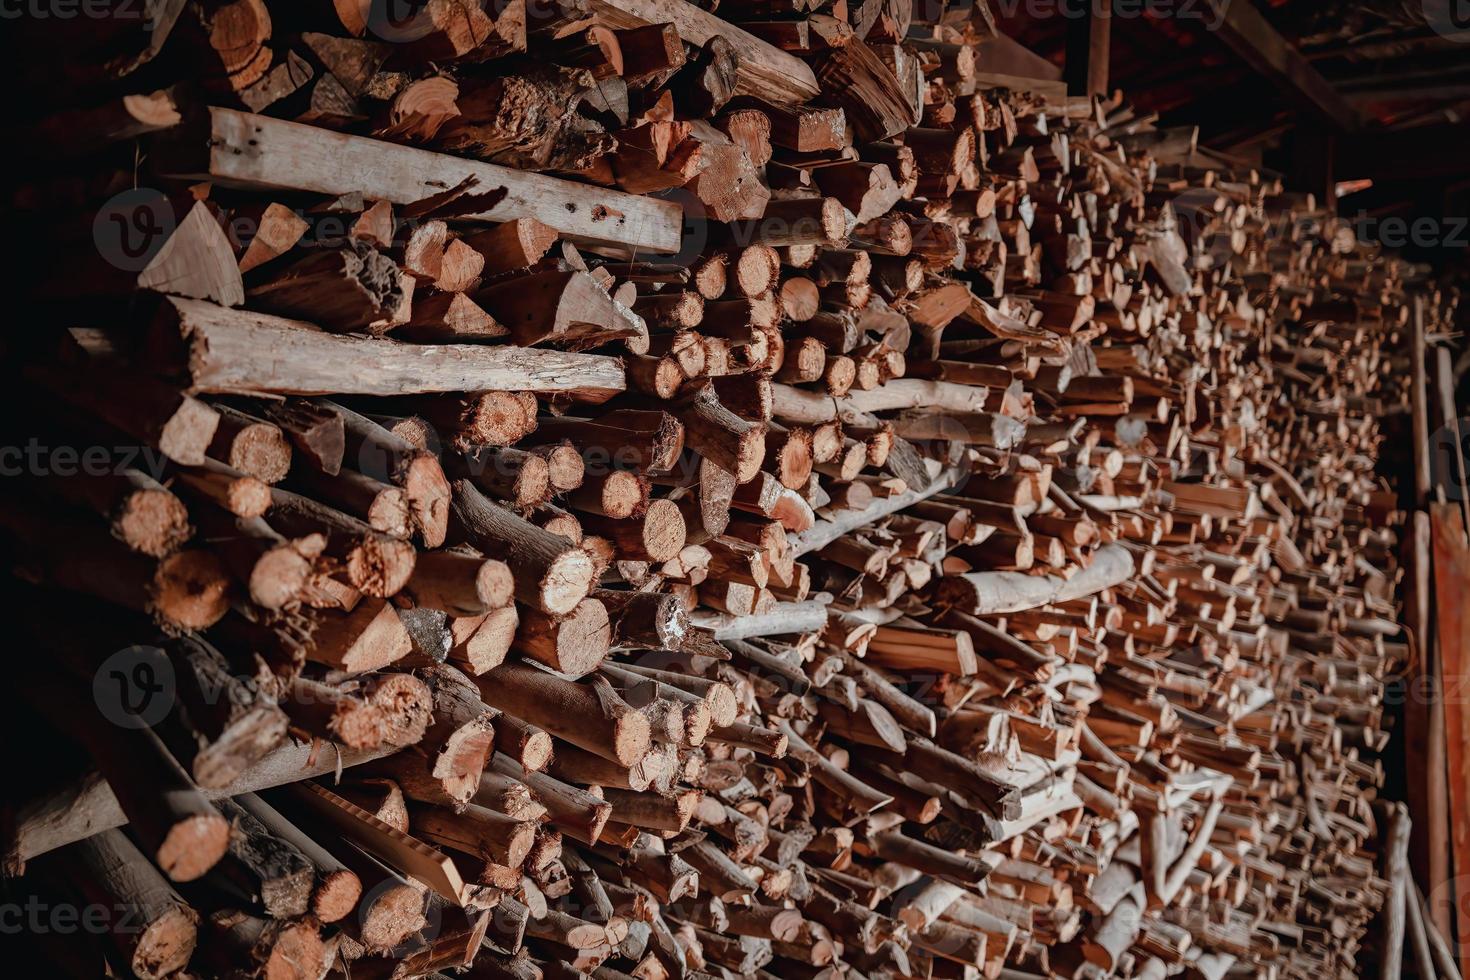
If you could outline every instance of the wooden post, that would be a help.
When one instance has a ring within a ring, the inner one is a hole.
[[[1467,544],[1460,509],[1453,504],[1432,504],[1435,611],[1440,662],[1445,683],[1458,683],[1470,668],[1470,618],[1465,607],[1465,597],[1470,594],[1470,548]],[[1470,811],[1470,729],[1470,705],[1465,704],[1461,692],[1447,688],[1439,693],[1444,700],[1446,757],[1450,812],[1459,818],[1451,820],[1454,877],[1446,881],[1429,882],[1430,894],[1452,903],[1457,937],[1470,937],[1470,876],[1465,873],[1470,867],[1470,821],[1464,818]],[[1462,954],[1462,975],[1467,963]],[[1439,911],[1430,909],[1436,919]]]
[[[1091,97],[1108,95],[1111,44],[1112,0],[1065,0],[1061,8],[1067,21],[1064,69],[1064,79],[1069,93]]]
[[[1429,425],[1424,307],[1423,296],[1416,296],[1414,300],[1410,353],[1412,370],[1411,405],[1412,416],[1415,502],[1417,507],[1424,508],[1428,500],[1431,484],[1431,474],[1429,452]]]

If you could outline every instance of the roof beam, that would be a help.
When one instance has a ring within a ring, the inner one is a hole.
[[[1215,14],[1216,32],[1221,40],[1257,72],[1282,87],[1293,100],[1320,115],[1339,130],[1352,131],[1359,127],[1359,118],[1356,111],[1286,38],[1276,31],[1249,0],[1204,0]]]

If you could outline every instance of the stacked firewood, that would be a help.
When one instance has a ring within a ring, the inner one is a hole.
[[[71,59],[26,62],[57,106],[34,125],[33,148],[51,162],[16,198],[37,220],[35,293],[60,329],[33,341],[18,383],[45,412],[41,444],[98,449],[85,474],[11,481],[0,511],[36,656],[19,692],[96,766],[60,792],[36,793],[12,815],[6,862],[38,895],[128,909],[132,927],[69,938],[52,952],[79,975],[212,976],[735,977],[1356,976],[1372,958],[1369,923],[1389,887],[1378,866],[1384,682],[1409,655],[1396,621],[1395,494],[1375,473],[1382,417],[1401,409],[1410,296],[1450,309],[1417,269],[1362,245],[1276,178],[1197,151],[1119,103],[1068,99],[1054,83],[985,73],[993,32],[984,5],[727,0],[717,15],[683,0],[561,0],[548,4],[429,0],[393,19],[375,2],[151,4],[145,39],[120,21],[92,25]],[[137,725],[139,684],[167,676],[170,710]],[[113,248],[112,227],[155,232],[141,257]],[[63,239],[91,226],[97,250]]]

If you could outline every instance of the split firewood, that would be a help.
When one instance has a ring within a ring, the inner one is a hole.
[[[20,298],[68,322],[15,348],[35,430],[0,518],[27,657],[12,709],[32,747],[17,782],[7,869],[45,893],[136,910],[142,931],[35,945],[80,974],[277,976],[720,977],[1350,976],[1395,973],[1407,948],[1424,974],[1447,975],[1461,902],[1420,903],[1414,884],[1453,884],[1462,714],[1450,698],[1397,718],[1389,684],[1455,675],[1465,535],[1450,438],[1437,484],[1431,432],[1455,434],[1459,284],[1356,238],[1332,207],[1121,100],[1068,96],[1052,69],[1000,34],[987,4],[680,0],[431,1],[397,6],[348,0],[297,11],[275,0],[148,0],[145,32],[115,11],[15,51],[28,94],[27,160],[66,162],[20,179],[11,203],[29,238]],[[1405,730],[1407,809],[1388,802],[1391,732]],[[161,684],[168,710],[133,727],[134,708]],[[28,774],[50,768],[84,778],[50,788]]]

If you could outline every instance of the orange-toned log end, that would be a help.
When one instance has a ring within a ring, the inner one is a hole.
[[[585,465],[581,454],[569,444],[563,444],[551,448],[545,453],[549,468],[548,473],[551,485],[557,491],[562,492],[575,489],[582,484],[585,474]]]
[[[496,733],[491,720],[483,715],[461,726],[448,736],[433,761],[432,774],[439,782],[449,799],[458,803],[468,803],[479,788],[480,780],[494,747]]]
[[[369,596],[384,598],[394,595],[406,585],[412,573],[417,555],[412,545],[402,540],[381,536],[363,538],[352,550],[347,559],[347,570],[350,581],[358,590]]]
[[[155,856],[155,863],[172,880],[182,882],[196,880],[222,859],[228,847],[230,832],[229,822],[217,813],[191,815],[173,825],[166,835]]]
[[[183,905],[168,910],[148,924],[137,941],[130,964],[134,973],[144,980],[158,980],[172,975],[186,966],[196,947],[198,935],[198,915]]]
[[[783,486],[792,489],[799,489],[805,486],[811,474],[813,463],[812,440],[809,431],[793,430],[785,443],[776,455],[775,466],[776,475]]]
[[[432,720],[432,694],[425,681],[408,674],[387,674],[373,680],[369,702],[381,712],[384,722],[384,741],[392,745],[405,746],[414,744],[422,740]]]
[[[550,495],[550,483],[549,466],[546,460],[534,455],[527,455],[514,483],[515,503],[517,507],[527,509],[535,507],[547,500]]]
[[[396,537],[407,537],[412,533],[415,523],[407,495],[403,490],[395,487],[386,487],[379,492],[369,506],[367,517],[369,525],[373,528]]]
[[[432,549],[441,546],[447,535],[451,498],[451,490],[438,459],[427,453],[412,459],[404,478],[403,487],[407,495],[414,522],[426,546]]]
[[[279,427],[269,424],[254,424],[245,427],[235,435],[230,448],[229,465],[240,472],[269,484],[277,483],[284,479],[289,470],[292,456],[292,448]]]
[[[425,925],[424,907],[426,894],[408,885],[394,884],[371,895],[360,911],[360,939],[371,953],[391,950]]]
[[[466,434],[475,445],[509,446],[536,430],[538,406],[534,394],[527,392],[486,392],[473,399],[464,420]]]
[[[683,735],[690,745],[697,746],[704,742],[713,724],[713,715],[709,706],[702,702],[685,706],[683,714]]]
[[[529,772],[542,772],[549,766],[553,755],[553,741],[550,735],[543,731],[537,730],[527,734],[521,745],[517,761]]]
[[[823,375],[826,359],[826,350],[823,344],[815,338],[806,337],[793,339],[785,345],[782,364],[776,375],[777,379],[789,383],[805,383],[817,380]]]
[[[837,355],[829,358],[824,370],[823,379],[828,392],[835,397],[843,397],[852,387],[857,377],[857,366],[853,359],[844,355]]]
[[[825,237],[831,242],[842,241],[847,235],[847,213],[840,200],[832,197],[823,198],[820,216],[821,224]]]
[[[656,358],[648,358],[638,362],[636,367],[629,365],[630,373],[638,372],[637,377],[641,379],[641,388],[662,399],[670,399],[676,394],[685,380],[685,372],[677,358],[670,356]]]
[[[589,598],[579,603],[572,613],[558,624],[555,641],[557,669],[570,676],[581,677],[595,670],[607,656],[611,643],[612,632],[606,606],[598,600]]]
[[[298,597],[312,574],[312,563],[291,545],[282,545],[271,550],[259,559],[251,570],[248,587],[252,601],[266,609],[280,609]]]
[[[612,743],[615,759],[623,767],[630,767],[641,759],[647,753],[651,740],[651,726],[646,716],[639,712],[629,712],[620,716],[614,724]]]
[[[706,300],[718,299],[725,293],[728,281],[728,263],[725,255],[715,255],[701,261],[694,270],[693,284],[698,293]]]
[[[133,550],[151,557],[162,558],[181,548],[192,534],[186,506],[169,491],[158,489],[143,489],[129,495],[113,523],[114,535]]]
[[[843,436],[840,423],[833,421],[815,426],[812,430],[812,452],[813,462],[820,464],[837,459],[843,450]]]
[[[820,291],[813,281],[804,277],[794,277],[784,282],[780,290],[781,306],[786,315],[794,321],[803,322],[812,318],[820,307]]]
[[[891,427],[882,427],[866,439],[867,462],[871,466],[881,468],[886,462],[893,445],[894,435]]]
[[[779,280],[780,258],[775,249],[767,245],[755,244],[742,249],[735,265],[735,284],[740,294],[749,297],[756,297],[771,291]]]
[[[339,869],[323,876],[312,896],[311,903],[312,913],[324,923],[337,922],[347,917],[356,908],[362,893],[361,882],[357,875],[347,869]]]
[[[641,512],[647,500],[649,490],[646,480],[633,471],[620,470],[609,473],[603,484],[600,503],[604,514],[609,517],[618,518],[627,518],[635,516]]]
[[[228,611],[229,576],[221,561],[212,551],[192,550],[171,555],[160,562],[154,574],[151,597],[153,612],[165,623],[183,629],[202,630],[217,623]]]
[[[504,663],[507,657],[518,626],[519,618],[516,605],[507,605],[485,615],[473,633],[450,654],[472,674],[477,675],[485,673]]]
[[[584,537],[581,525],[577,518],[570,513],[560,513],[547,516],[542,523],[543,528],[552,533],[560,535],[576,545],[581,545]]]
[[[592,585],[594,568],[592,559],[584,550],[573,548],[564,552],[551,561],[540,585],[538,604],[541,610],[553,615],[563,615],[572,611],[581,600],[585,598]]]
[[[508,839],[505,844],[505,865],[512,868],[520,867],[526,860],[535,842],[537,824],[533,821],[523,821],[512,828]]]
[[[737,465],[735,474],[737,482],[743,484],[755,478],[760,472],[766,454],[765,433],[764,426],[756,426],[741,434],[737,445],[736,456]]]
[[[927,798],[921,806],[917,816],[917,822],[925,824],[933,822],[941,812],[943,804],[941,798],[936,796],[932,796]]]
[[[334,712],[329,723],[329,729],[335,741],[349,748],[358,749],[370,749],[382,744],[385,726],[382,713],[372,705],[365,705],[355,699],[347,698]]]
[[[514,577],[508,565],[498,560],[488,559],[481,564],[476,574],[475,588],[477,596],[487,609],[493,610],[503,608],[511,602],[514,588]]]
[[[253,476],[246,476],[232,481],[227,491],[228,499],[228,508],[232,514],[245,519],[263,516],[271,505],[271,493],[267,483]]]
[[[285,924],[277,934],[270,953],[261,975],[267,980],[304,980],[320,975],[325,955],[325,947],[316,924],[311,919]]]
[[[643,517],[642,544],[647,560],[658,562],[668,561],[675,557],[686,544],[687,527],[682,513],[674,500],[660,499],[651,502]]]

